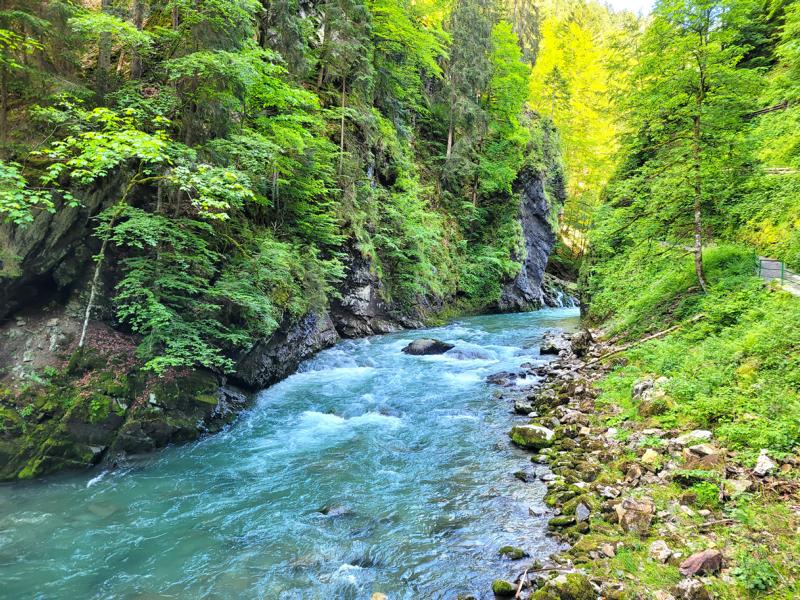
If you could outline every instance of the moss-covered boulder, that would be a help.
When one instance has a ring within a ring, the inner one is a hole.
[[[510,546],[504,546],[499,549],[498,554],[503,557],[508,558],[512,560],[519,560],[529,555],[521,548]]]
[[[521,447],[528,449],[538,450],[552,445],[554,440],[554,432],[548,428],[538,425],[528,424],[530,425],[522,425],[514,426],[509,434],[513,443]]]
[[[510,597],[514,596],[516,592],[516,587],[510,582],[502,579],[498,579],[493,581],[492,586],[492,590],[495,596],[502,597]]]
[[[587,576],[582,573],[568,573],[560,575],[549,581],[540,589],[535,592],[531,597],[532,600],[595,600],[598,595]]]

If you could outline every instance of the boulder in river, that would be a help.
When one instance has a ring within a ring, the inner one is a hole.
[[[543,448],[551,446],[554,438],[554,432],[550,429],[537,425],[519,425],[513,427],[510,434],[513,443],[524,448],[537,450]]]
[[[502,579],[496,579],[492,584],[492,590],[495,596],[502,597],[510,597],[515,595],[516,589],[514,585],[510,582]]]
[[[411,355],[432,355],[443,354],[449,350],[453,349],[455,345],[430,338],[424,338],[415,340],[402,349],[402,352]]]
[[[540,355],[558,355],[562,350],[566,350],[569,346],[568,343],[562,335],[560,335],[548,332],[544,335],[540,345]]]

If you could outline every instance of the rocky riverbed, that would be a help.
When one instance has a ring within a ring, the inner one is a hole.
[[[747,523],[736,511],[760,502],[765,514],[776,514],[775,520],[765,523],[761,538],[770,538],[769,528],[797,527],[796,510],[780,503],[797,486],[786,476],[796,466],[793,458],[780,463],[763,452],[754,466],[745,468],[737,455],[718,445],[711,431],[654,428],[650,421],[669,400],[663,390],[666,380],[655,376],[635,382],[631,391],[637,414],[634,419],[615,403],[602,397],[602,383],[611,371],[626,360],[620,349],[601,341],[602,331],[583,331],[575,334],[551,335],[542,345],[542,353],[558,354],[558,358],[548,364],[493,374],[487,380],[499,387],[498,398],[521,418],[509,433],[513,443],[529,450],[539,478],[548,486],[545,502],[554,511],[547,525],[552,535],[569,547],[546,561],[530,561],[509,549],[505,554],[519,561],[519,575],[513,580],[496,579],[492,588],[496,596],[545,600],[580,600],[636,598],[663,600],[706,600],[718,597],[721,590],[734,590],[728,597],[752,597],[746,590],[759,587],[758,569],[770,563],[749,563],[745,557],[754,542]],[[528,388],[517,384],[525,379],[537,382]],[[742,593],[742,582],[752,585]]]

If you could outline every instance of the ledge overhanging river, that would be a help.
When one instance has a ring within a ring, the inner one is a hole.
[[[540,507],[545,488],[540,482],[522,483],[512,473],[528,467],[506,436],[512,422],[508,402],[493,400],[493,390],[483,381],[488,374],[537,360],[540,337],[548,328],[575,328],[577,310],[551,309],[533,313],[466,318],[444,327],[344,342],[305,363],[297,374],[259,394],[252,408],[226,431],[189,445],[172,447],[112,472],[96,471],[0,487],[0,598],[165,598],[368,599],[373,592],[383,592],[393,599],[455,598],[461,592],[488,599],[491,579],[516,572],[514,564],[497,556],[502,545],[520,546],[534,557],[544,557],[557,547],[546,535],[546,516],[533,517],[530,508]],[[406,356],[399,351],[413,338],[435,337],[457,345],[447,356]]]

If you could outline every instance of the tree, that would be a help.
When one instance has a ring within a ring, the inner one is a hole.
[[[703,267],[704,212],[712,214],[730,194],[736,177],[741,175],[742,164],[737,162],[736,139],[742,130],[746,115],[753,109],[758,73],[737,67],[748,49],[735,34],[748,17],[748,3],[737,0],[663,0],[656,5],[653,21],[643,38],[640,63],[633,76],[640,86],[631,94],[628,110],[634,133],[633,148],[644,160],[616,190],[618,197],[634,203],[638,213],[644,213],[661,225],[653,232],[666,238],[691,232],[696,276],[702,290],[708,288]]]

